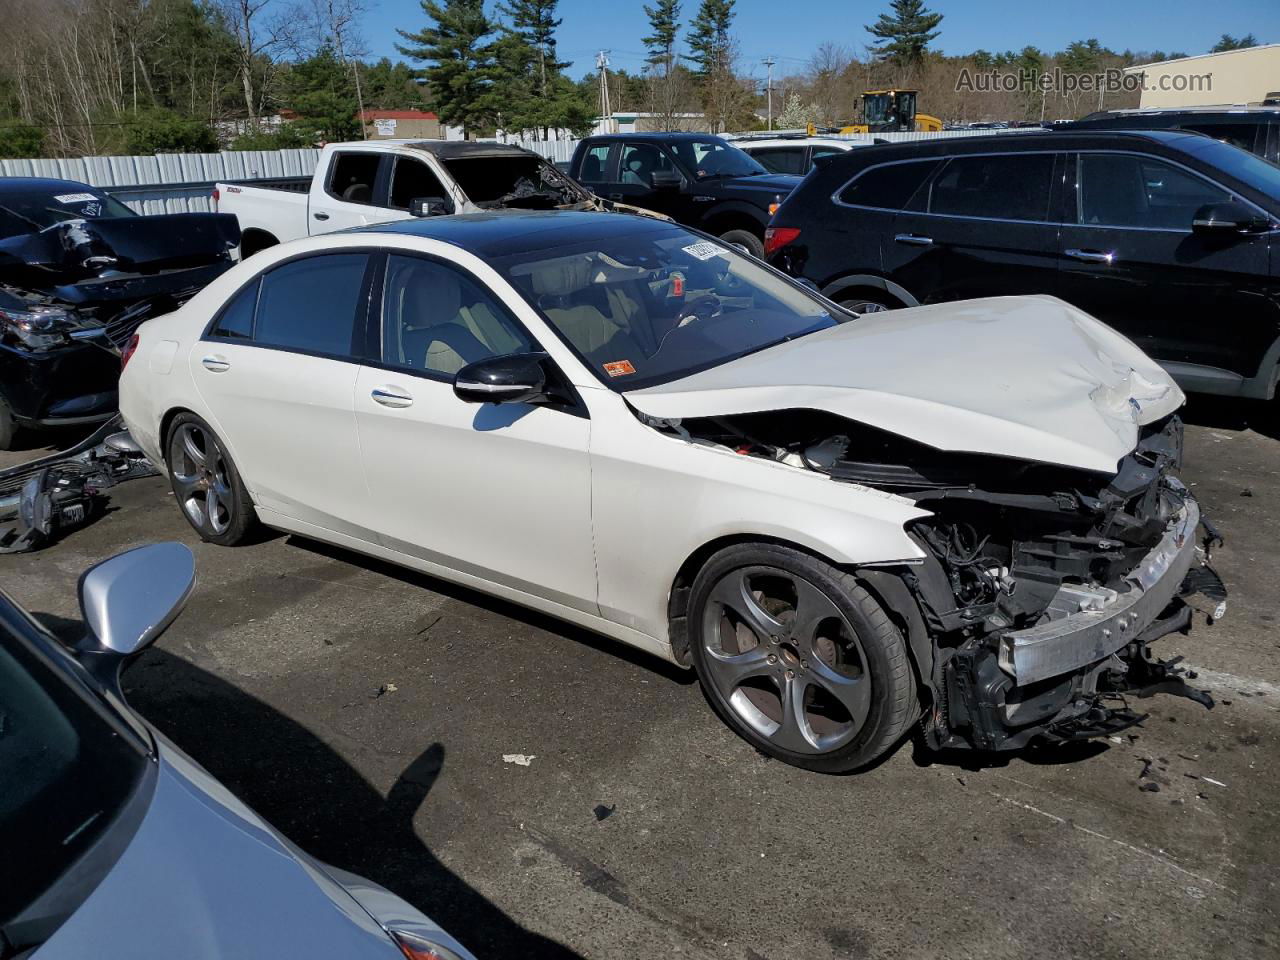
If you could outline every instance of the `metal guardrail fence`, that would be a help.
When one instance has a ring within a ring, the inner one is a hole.
[[[0,159],[0,177],[41,177],[79,181],[104,188],[138,213],[150,214],[212,211],[210,193],[216,181],[310,177],[318,163],[319,149],[292,149],[273,151],[230,151],[202,154],[164,154],[152,156],[116,156],[73,159]],[[1011,133],[1035,133],[1039,128],[960,130],[927,133],[892,133],[873,135],[831,135],[837,138],[869,143],[878,138],[895,142]],[[555,163],[568,164],[579,141],[575,139],[551,140],[511,139],[507,141],[541,155]]]
[[[230,180],[272,179],[288,177],[309,177],[316,167],[320,151],[316,149],[293,149],[274,151],[230,151],[206,154],[166,154],[151,156],[88,157],[77,159],[0,159],[0,177],[42,177],[79,181],[103,188],[139,213],[150,214],[212,211],[210,193],[215,182]]]

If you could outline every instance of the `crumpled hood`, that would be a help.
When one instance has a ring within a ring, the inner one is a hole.
[[[820,409],[948,451],[991,454],[1111,473],[1137,443],[1139,426],[1165,417],[1186,399],[1168,374],[1129,340],[1087,314],[1050,295],[973,300],[873,314],[768,349],[664,385],[626,393],[627,400],[644,414],[664,418],[723,416],[784,409]]]
[[[354,960],[391,960],[401,955],[388,936],[340,885],[177,749],[161,738],[160,767],[151,804],[126,849],[95,890],[35,954],[37,960],[96,957],[138,960],[241,960],[336,957]]]

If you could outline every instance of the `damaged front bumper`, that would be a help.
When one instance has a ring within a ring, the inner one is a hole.
[[[1088,666],[1116,653],[1145,632],[1177,595],[1196,558],[1196,531],[1200,523],[1200,509],[1195,500],[1187,497],[1181,510],[1170,522],[1163,537],[1126,578],[1129,589],[1125,592],[1072,585],[1061,586],[1049,609],[1060,613],[1075,606],[1076,612],[1005,634],[999,642],[999,665],[1020,687]]]

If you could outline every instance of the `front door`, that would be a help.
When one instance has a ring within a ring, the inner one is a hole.
[[[352,403],[358,367],[352,358],[363,349],[370,255],[364,252],[335,252],[302,257],[269,269],[228,303],[205,338],[196,343],[189,360],[193,379],[213,416],[215,430],[225,443],[257,504],[284,516],[364,539],[356,518],[364,511],[366,496]]]
[[[673,184],[655,186],[654,173],[659,172],[679,174],[679,170],[668,153],[659,144],[647,142],[628,142],[623,144],[613,182],[604,185],[604,193],[608,198],[667,215],[680,222],[687,222],[688,199],[682,188]]]
[[[1269,235],[1265,233],[1206,237],[1192,231],[1192,221],[1202,205],[1233,200],[1232,192],[1181,166],[1151,156],[1118,152],[1079,154],[1074,196],[1061,237],[1061,296],[1117,329],[1176,374],[1218,380],[1222,387],[1257,374],[1260,360],[1280,334],[1280,307],[1269,293]]]
[[[885,275],[924,303],[990,296],[1053,293],[1056,285],[1058,226],[1052,222],[1051,201],[1055,153],[1007,153],[954,156],[896,217],[883,249]]]
[[[590,504],[589,419],[565,409],[527,404],[473,404],[457,399],[451,384],[461,366],[486,357],[540,349],[492,291],[455,265],[422,256],[388,255],[381,307],[380,362],[361,367],[356,381],[355,408],[365,473],[371,497],[368,522],[387,547],[463,574],[590,612],[598,613]]]

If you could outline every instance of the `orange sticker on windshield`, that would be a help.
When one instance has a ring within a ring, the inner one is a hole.
[[[633,374],[636,372],[632,363],[628,360],[622,360],[603,364],[604,369],[609,376],[616,377]]]

